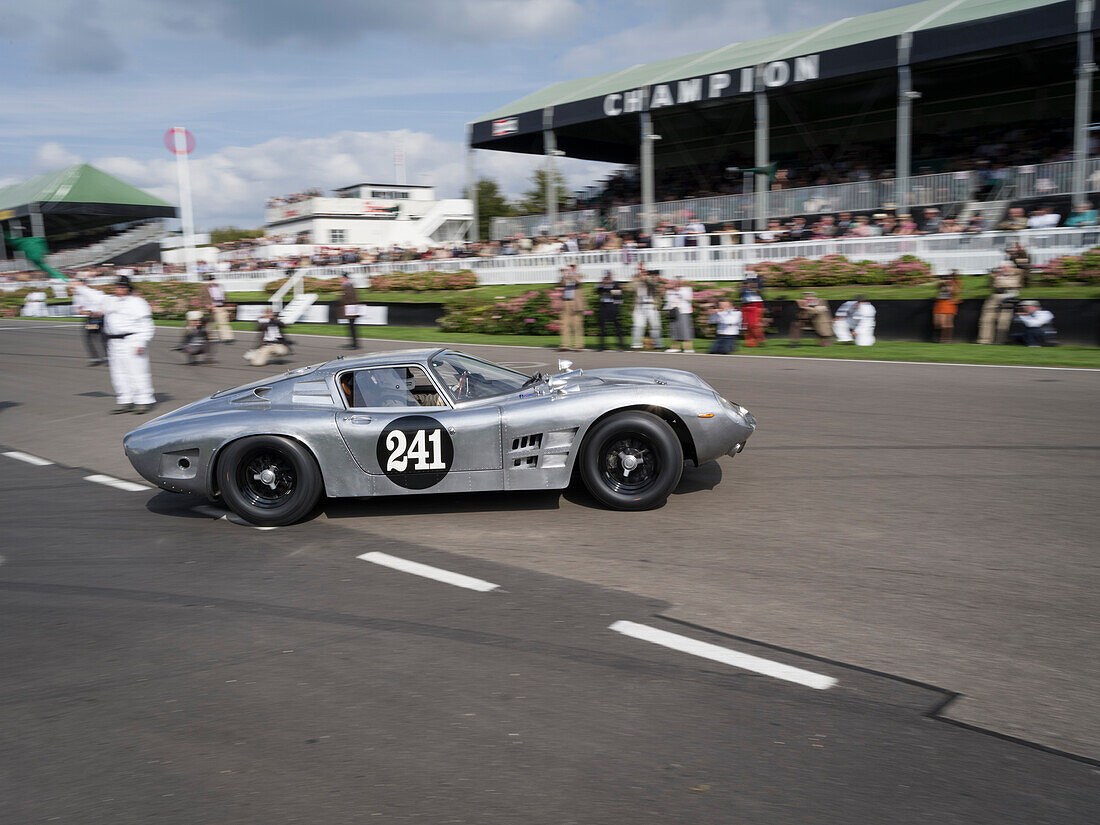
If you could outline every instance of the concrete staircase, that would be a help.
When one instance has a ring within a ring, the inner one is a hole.
[[[295,296],[279,313],[278,317],[283,324],[288,326],[297,322],[310,306],[314,304],[319,296],[315,293],[302,293]]]
[[[143,223],[115,236],[110,237],[99,243],[78,249],[64,251],[47,256],[47,263],[56,268],[92,266],[108,261],[128,251],[160,239],[166,233],[162,221],[157,220]]]
[[[988,201],[981,201],[975,200],[965,203],[958,215],[957,220],[960,225],[965,227],[974,216],[981,215],[985,220],[985,230],[994,229],[1003,218],[1009,205],[1010,201],[1006,200]]]

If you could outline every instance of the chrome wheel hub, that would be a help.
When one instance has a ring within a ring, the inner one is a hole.
[[[630,472],[637,468],[640,462],[639,457],[631,453],[622,452],[619,456],[620,463],[624,477],[629,476]]]

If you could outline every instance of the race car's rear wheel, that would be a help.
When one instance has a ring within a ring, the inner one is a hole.
[[[294,523],[307,515],[315,505],[322,491],[321,476],[315,460],[308,450],[296,441],[281,436],[254,436],[234,442],[225,449],[218,462],[218,482],[223,499],[230,509],[249,522],[261,526],[276,526]]]
[[[614,414],[598,423],[587,436],[581,460],[581,476],[592,495],[608,507],[625,510],[643,510],[661,505],[679,482],[683,467],[683,449],[675,433],[663,419],[645,412],[630,411]]]

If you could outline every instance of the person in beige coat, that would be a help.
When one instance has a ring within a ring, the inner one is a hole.
[[[1012,320],[1016,299],[1024,283],[1024,272],[1010,262],[1004,262],[991,275],[993,292],[983,304],[980,317],[977,343],[982,344],[1004,343]]]
[[[222,343],[231,345],[234,341],[234,333],[229,321],[229,313],[226,293],[223,287],[215,281],[212,273],[206,276],[207,282],[207,297],[208,309],[218,332],[218,340]]]
[[[572,265],[563,269],[562,277],[558,285],[562,291],[561,340],[560,351],[579,351],[584,349],[584,333],[583,329],[584,313],[586,307],[582,288],[583,280]]]

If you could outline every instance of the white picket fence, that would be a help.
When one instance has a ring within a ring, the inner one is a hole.
[[[480,284],[544,284],[558,281],[563,267],[574,263],[585,280],[598,281],[608,271],[618,280],[628,280],[640,262],[667,275],[677,275],[693,281],[734,281],[744,279],[751,264],[767,261],[781,262],[800,257],[815,258],[838,254],[853,260],[868,260],[884,263],[908,254],[929,262],[937,275],[956,269],[962,274],[985,273],[1005,260],[1005,248],[1018,240],[1026,247],[1036,265],[1095,246],[1100,246],[1100,227],[998,232],[822,240],[780,243],[723,244],[724,235],[700,235],[697,247],[674,246],[640,250],[631,249],[477,258],[456,258],[307,268],[298,270],[303,276],[326,279],[348,272],[356,286],[367,286],[372,275],[396,272],[473,270]],[[285,270],[272,268],[218,274],[218,280],[228,292],[259,291],[267,282],[287,279]],[[151,275],[138,278],[146,281],[185,280],[183,275]],[[11,290],[27,286],[28,282],[0,283],[0,289]]]

